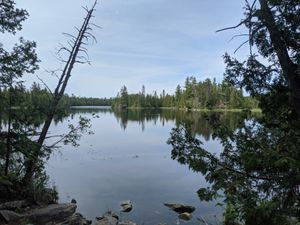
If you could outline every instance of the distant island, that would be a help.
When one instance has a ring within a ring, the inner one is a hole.
[[[126,85],[122,87],[116,98],[112,99],[112,105],[114,109],[135,108],[169,108],[191,110],[227,110],[258,109],[259,101],[249,96],[243,96],[243,89],[238,89],[232,85],[224,81],[221,83],[216,83],[216,80],[206,79],[203,81],[198,82],[195,77],[191,76],[186,78],[185,83],[183,87],[179,85],[176,87],[175,94],[171,95],[166,93],[164,91],[158,95],[156,91],[152,94],[146,94],[144,85],[139,93],[129,94]]]
[[[244,96],[242,89],[238,89],[232,85],[224,81],[221,83],[217,83],[215,79],[206,79],[203,81],[197,81],[195,77],[191,76],[186,78],[184,86],[177,85],[174,94],[167,94],[164,90],[159,94],[155,91],[151,94],[147,94],[145,90],[145,86],[142,86],[142,90],[138,93],[128,93],[126,85],[122,87],[115,97],[106,98],[84,97],[77,97],[79,96],[65,94],[61,100],[60,104],[60,108],[68,108],[72,106],[111,106],[115,109],[140,108],[167,108],[191,110],[249,110],[258,109],[259,101],[256,99],[249,96]],[[25,106],[47,110],[50,104],[51,94],[46,88],[42,88],[38,83],[33,83],[30,89],[27,89],[22,86],[15,87],[13,99],[13,107]],[[0,90],[0,103],[6,100],[8,95],[9,90],[4,88]]]

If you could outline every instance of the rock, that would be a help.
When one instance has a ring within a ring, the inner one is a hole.
[[[15,223],[19,221],[23,220],[24,216],[22,216],[22,215],[9,210],[0,210],[0,218],[4,219],[4,222],[9,223]]]
[[[115,213],[114,214],[112,211],[111,216],[117,219],[118,220],[119,220],[119,216]]]
[[[128,201],[124,201],[120,204],[122,208],[121,209],[120,211],[125,212],[130,212],[132,210],[133,206],[130,200],[126,200]]]
[[[31,221],[35,221],[41,223],[46,223],[50,221],[63,221],[72,216],[75,212],[77,207],[76,204],[71,203],[68,203],[64,204],[53,204],[43,208],[38,208],[31,211],[25,214],[27,218]]]
[[[118,221],[119,222],[114,213],[110,212],[105,213],[102,217],[100,217],[96,218],[99,219],[92,225],[118,225]]]
[[[76,209],[76,205],[71,203],[67,203],[69,204],[54,204],[46,206],[47,207],[38,208],[31,210],[25,213],[20,214],[9,210],[0,210],[0,216],[4,219],[6,223],[12,224],[16,223],[17,224],[21,224],[23,220],[24,221],[29,221],[33,223],[37,222],[40,224],[45,224],[49,222],[59,222],[64,221],[69,218],[75,213]]]
[[[125,200],[127,201],[123,201],[120,205],[122,206],[124,205],[128,205],[132,204],[130,200]]]
[[[180,215],[178,216],[180,219],[188,221],[188,220],[192,219],[192,214],[187,212],[183,212],[185,213],[178,214]]]
[[[73,200],[72,198],[71,203],[76,204],[77,202],[74,198]]]
[[[131,221],[122,221],[124,222],[119,222],[118,225],[137,225],[137,224]]]
[[[76,213],[73,215],[67,220],[61,223],[55,225],[88,225],[92,224],[92,221],[90,220],[85,219],[80,213]]]
[[[132,205],[126,205],[122,206],[122,207],[121,211],[124,212],[130,212],[132,209]]]
[[[7,202],[0,204],[0,210],[14,210],[20,208],[26,208],[24,207],[28,206],[28,202],[25,200],[21,200],[19,201],[15,201]]]
[[[186,213],[184,212],[191,213],[195,211],[195,207],[187,205],[179,204],[174,204],[164,203],[164,205],[168,207],[174,211],[181,214],[182,213]]]

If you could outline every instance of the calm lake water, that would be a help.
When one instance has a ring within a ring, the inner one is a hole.
[[[57,134],[66,132],[69,123],[76,123],[81,115],[91,119],[93,135],[85,135],[81,138],[79,147],[65,146],[53,153],[45,168],[50,177],[50,183],[56,186],[59,193],[59,202],[70,202],[72,198],[77,199],[78,211],[91,220],[109,210],[119,212],[121,202],[130,199],[133,203],[133,210],[129,213],[121,213],[121,218],[130,220],[146,225],[163,223],[172,224],[199,224],[197,217],[203,217],[208,220],[215,220],[214,215],[221,215],[222,209],[215,206],[216,202],[212,203],[201,202],[196,193],[199,188],[207,186],[203,176],[190,170],[188,166],[182,165],[171,159],[171,147],[166,142],[170,136],[171,129],[181,122],[188,122],[192,124],[193,130],[204,143],[204,147],[211,152],[219,153],[221,149],[219,142],[211,138],[211,129],[205,118],[203,113],[176,112],[169,110],[160,111],[148,110],[141,111],[135,110],[114,113],[111,109],[96,108],[92,109],[82,108],[84,109],[72,109],[69,116],[53,124],[50,134]],[[196,210],[191,221],[187,222],[178,219],[176,213],[165,207],[162,203],[182,203],[195,206]],[[241,118],[238,113],[227,113],[221,115],[225,123],[232,127],[238,126],[238,122]]]

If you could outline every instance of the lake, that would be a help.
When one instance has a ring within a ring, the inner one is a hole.
[[[130,199],[133,203],[133,210],[128,213],[121,213],[121,219],[129,219],[140,224],[146,225],[163,223],[172,224],[199,224],[197,218],[202,217],[209,221],[216,221],[215,215],[220,216],[223,209],[215,206],[216,202],[210,203],[200,201],[197,195],[197,189],[208,186],[203,176],[190,170],[187,165],[182,165],[171,159],[171,146],[166,143],[170,135],[171,130],[179,123],[191,123],[193,132],[203,141],[203,146],[211,152],[218,154],[222,147],[217,139],[213,140],[211,136],[212,131],[205,117],[205,113],[164,110],[129,110],[114,112],[108,108],[83,108],[79,109],[72,109],[67,117],[54,123],[51,129],[51,135],[67,132],[68,123],[76,123],[81,115],[91,119],[93,135],[83,135],[79,143],[80,147],[63,146],[52,154],[46,166],[46,170],[50,178],[50,184],[55,185],[59,193],[59,202],[70,202],[72,198],[76,199],[78,207],[77,211],[89,219],[93,219],[101,215],[108,210],[119,212],[121,202]],[[181,203],[195,206],[196,210],[193,214],[193,219],[189,222],[178,220],[178,215],[163,205],[163,203]],[[238,121],[242,119],[240,113],[227,113],[221,114],[223,122],[234,129],[238,126]]]

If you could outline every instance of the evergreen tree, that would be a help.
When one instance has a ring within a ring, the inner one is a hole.
[[[217,117],[208,118],[214,130],[214,136],[219,138],[224,148],[219,157],[214,155],[202,148],[201,142],[190,133],[189,128],[181,126],[174,129],[169,142],[173,147],[172,156],[180,162],[187,164],[194,170],[203,173],[211,186],[199,189],[198,194],[201,200],[211,200],[222,194],[224,200],[225,214],[225,224],[238,224],[242,222],[247,225],[265,225],[297,224],[300,220],[300,193],[299,189],[300,181],[300,156],[299,152],[300,140],[300,100],[299,51],[300,41],[299,37],[300,22],[299,18],[300,4],[298,0],[292,1],[260,0],[251,2],[246,1],[245,17],[238,26],[224,29],[232,29],[244,25],[249,29],[250,54],[247,60],[242,62],[226,54],[224,58],[227,65],[225,75],[226,81],[249,92],[251,96],[260,100],[260,107],[263,113],[261,118],[255,121],[251,120],[242,122],[242,127],[234,131],[230,131],[227,126],[221,126]],[[231,89],[227,89],[227,85],[222,87],[228,102],[233,108],[238,102],[242,91],[236,92]],[[265,58],[262,63],[261,58]],[[268,60],[268,64],[264,64]]]

